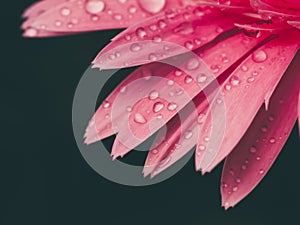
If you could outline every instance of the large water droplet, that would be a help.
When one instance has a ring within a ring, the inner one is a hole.
[[[149,13],[153,13],[152,14],[160,12],[164,7],[166,3],[166,0],[140,0],[138,1],[140,6],[143,10],[144,10]]]
[[[158,102],[154,104],[153,108],[153,112],[157,113],[157,112],[161,111],[164,107],[164,104],[162,102]]]
[[[143,115],[139,113],[136,113],[134,117],[134,120],[136,123],[145,124],[147,121]]]
[[[91,14],[95,14],[99,13],[103,11],[105,7],[105,3],[103,1],[99,0],[90,0],[86,2],[85,8],[87,12]]]
[[[267,58],[267,53],[266,55],[265,51],[261,50],[257,50],[259,51],[254,52],[252,55],[253,62],[254,61],[258,63],[264,62]]]

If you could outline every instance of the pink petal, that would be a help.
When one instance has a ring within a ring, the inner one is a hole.
[[[288,70],[275,91],[270,102],[270,106],[267,112],[262,105],[246,134],[233,151],[227,158],[223,170],[221,191],[222,195],[222,204],[226,209],[235,205],[249,194],[263,178],[274,162],[284,145],[289,136],[297,117],[297,101],[300,84],[300,76],[299,78],[300,69],[297,64],[298,56]]]
[[[219,104],[218,99],[223,99],[225,108],[225,114],[216,113],[215,121],[226,121],[226,128],[222,129],[223,124],[219,122],[212,125],[211,121],[207,120],[204,125],[208,127],[214,126],[214,129],[219,131],[214,137],[210,137],[210,130],[202,133],[203,137],[208,137],[211,141],[207,143],[207,148],[212,149],[208,152],[206,152],[204,157],[199,166],[203,173],[209,172],[222,160],[228,155],[241,138],[248,128],[264,100],[268,97],[282,76],[298,49],[298,43],[294,43],[286,38],[280,37],[269,42],[257,50],[244,61],[232,74],[229,78],[227,84],[222,85],[224,89],[217,99],[211,110],[217,112],[219,106],[224,104]],[[293,35],[297,35],[293,33],[286,36]],[[272,75],[268,73],[272,70]]]
[[[154,76],[149,80],[140,80],[135,84],[130,82],[141,77],[141,70],[137,70],[126,80],[113,92],[115,96],[119,93],[122,87],[126,86],[126,95],[120,93],[117,103],[115,98],[108,97],[107,101],[113,104],[118,112],[114,113],[104,110],[101,106],[96,113],[96,128],[90,129],[95,131],[93,135],[87,132],[86,137],[94,136],[100,136],[98,140],[104,137],[102,134],[104,127],[115,127],[111,124],[117,123],[118,127],[117,131],[119,132],[114,145],[112,153],[115,157],[121,156],[125,154],[152,135],[160,127],[171,119],[176,113],[167,109],[165,99],[169,102],[175,102],[178,106],[178,111],[182,108],[213,80],[227,69],[246,52],[251,49],[268,35],[263,35],[259,38],[250,38],[242,34],[238,34],[218,43],[209,49],[203,52],[199,52],[203,60],[207,65],[209,69],[205,70],[206,66],[196,61],[198,68],[189,68],[196,59],[192,58],[185,63],[182,68],[195,77],[193,78],[185,73],[169,66],[163,67],[156,63],[141,67],[142,71],[147,67],[146,74],[157,75],[164,77],[160,78]],[[135,105],[137,101],[142,101],[136,105],[143,104],[143,108],[138,106],[143,111],[139,113],[151,123],[151,130],[147,129],[134,121],[134,117],[128,117],[127,107],[130,106],[132,110],[131,114],[139,112],[135,109]],[[153,113],[153,108],[159,100],[165,106],[157,113]],[[157,91],[160,98],[155,99],[156,101],[149,100],[148,96],[152,91]],[[152,119],[159,116],[163,119],[157,120]],[[170,80],[174,85],[166,85]],[[231,52],[231,48],[236,48],[236,51]],[[103,121],[107,114],[108,119]],[[130,124],[130,131],[127,124]],[[178,59],[182,63],[182,59]],[[164,71],[168,71],[172,71],[165,73]]]
[[[298,123],[299,137],[300,135],[300,88],[299,91],[298,96],[299,94],[298,103]]]
[[[48,31],[43,30],[39,30],[32,28],[29,28],[25,29],[25,30],[23,34],[24,37],[33,38],[50,37],[57,36],[55,37],[68,35],[72,34],[76,34],[74,33],[67,33],[59,32],[61,33]]]
[[[54,7],[59,4],[63,2],[65,2],[68,0],[43,0],[35,3],[25,10],[25,11],[22,16],[24,18],[29,18],[38,16],[51,8]]]
[[[160,60],[198,48],[211,41],[225,31],[232,29],[234,20],[249,22],[249,17],[247,20],[239,15],[238,17],[233,14],[220,13],[219,10],[212,10],[208,8],[192,7],[170,11],[163,13],[144,21],[141,23],[130,27],[113,39],[111,43],[100,52],[93,62],[95,67],[103,69],[120,68],[138,65]],[[111,59],[110,55],[115,52],[119,52],[121,57]]]
[[[23,25],[23,28],[31,27],[37,29],[41,29],[54,32],[79,32],[109,29],[124,28],[153,15],[151,6],[148,5],[143,7],[144,1],[138,0],[129,0],[125,1],[113,0],[84,0],[80,1],[70,0],[59,4],[55,4],[46,11]],[[171,7],[178,7],[182,4],[180,0],[158,0],[166,3],[161,7],[160,12]],[[34,12],[29,11],[24,15],[29,15]],[[157,6],[153,5],[152,7],[156,7],[157,10]]]

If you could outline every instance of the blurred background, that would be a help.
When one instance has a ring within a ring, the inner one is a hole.
[[[298,220],[300,193],[299,168],[300,152],[298,134],[296,126],[280,156],[271,170],[257,188],[242,202],[234,208],[226,211],[220,206],[219,186],[221,174],[221,166],[203,177],[194,171],[193,159],[178,173],[166,181],[155,185],[143,187],[130,187],[113,183],[101,177],[89,167],[82,157],[76,145],[72,129],[72,101],[77,84],[93,58],[119,31],[103,31],[72,36],[44,39],[22,39],[20,28],[22,11],[31,4],[34,0],[22,0],[1,2],[1,82],[1,144],[0,182],[1,197],[0,224],[6,225],[25,224],[104,224],[111,225],[132,224],[178,224],[201,225],[277,225]],[[112,138],[105,141],[107,145],[112,144]]]

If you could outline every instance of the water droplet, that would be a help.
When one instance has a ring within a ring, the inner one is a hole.
[[[235,185],[232,189],[233,192],[236,192],[238,189],[237,185],[236,187]]]
[[[38,32],[36,29],[32,28],[28,28],[28,30],[27,28],[24,34],[24,35],[29,37],[33,37],[37,36]]]
[[[122,20],[123,18],[124,17],[120,14],[115,14],[114,17],[115,20]]]
[[[205,118],[205,114],[201,113],[201,115],[200,113],[197,119],[197,123],[201,125],[202,124],[203,124]]]
[[[188,84],[192,82],[193,80],[194,79],[190,76],[186,76],[184,80],[186,84]]]
[[[176,74],[174,75],[178,77],[182,75],[183,72],[181,70],[177,70],[173,73]]]
[[[233,176],[235,175],[235,173],[233,169],[230,169],[229,172],[230,175]]]
[[[207,80],[207,76],[204,74],[202,73],[198,75],[197,80],[199,83],[203,83]]]
[[[255,79],[254,77],[249,77],[247,80],[248,83],[252,83]]]
[[[231,86],[230,84],[226,84],[225,86],[225,90],[230,91],[232,87]]]
[[[213,73],[218,73],[219,72],[221,67],[218,65],[213,65],[209,68],[211,69]]]
[[[242,165],[241,168],[242,170],[246,170],[247,168],[247,166],[246,165]]]
[[[159,94],[157,91],[152,91],[149,95],[149,99],[152,100],[154,100],[158,98]]]
[[[159,12],[162,11],[165,6],[166,2],[166,0],[138,0],[139,4],[143,10],[147,11],[146,12],[154,14]]]
[[[174,85],[174,81],[173,80],[169,80],[168,79],[167,84],[170,86]]]
[[[176,109],[178,107],[176,103],[169,103],[167,107],[168,110],[172,111]]]
[[[120,90],[121,93],[125,93],[127,88],[126,86],[123,86]]]
[[[241,67],[242,71],[246,72],[247,70],[248,72],[248,67],[244,65]]]
[[[265,51],[261,50],[259,50],[257,51],[252,54],[252,58],[254,62],[260,63],[265,61],[267,58],[267,53],[266,55]]]
[[[273,137],[269,139],[269,142],[272,144],[274,144],[276,141],[277,140]]]
[[[107,101],[105,101],[103,105],[104,109],[105,107],[106,109],[110,107],[110,103]]]
[[[153,53],[151,53],[150,55],[149,53],[148,59],[151,61],[156,61],[157,60],[157,56]]]
[[[253,146],[249,148],[250,153],[255,154],[257,151],[256,147],[254,146]]]
[[[136,113],[134,117],[134,120],[136,123],[145,124],[147,121],[143,115],[139,113]]]
[[[166,22],[163,20],[159,20],[158,22],[158,26],[162,29],[166,28],[167,26]]]
[[[152,40],[154,41],[152,42],[159,43],[163,40],[162,39],[161,37],[157,35],[158,36],[154,36]]]
[[[188,70],[194,70],[198,68],[199,64],[199,63],[198,59],[194,58],[192,58],[187,62],[186,67]]]
[[[136,35],[141,38],[144,38],[147,34],[144,28],[141,27],[136,30]]]
[[[259,157],[256,157],[257,162],[258,161],[262,158],[258,156]]]
[[[257,71],[253,71],[252,74],[254,76],[256,76],[260,73]]]
[[[132,107],[128,106],[126,109],[127,112],[132,112]]]
[[[263,168],[262,170],[261,168],[259,171],[260,174],[263,174],[264,172]]]
[[[260,130],[262,131],[260,132],[266,133],[268,131],[268,127],[266,126],[262,126]]]
[[[232,76],[229,81],[230,82],[232,86],[237,86],[240,82],[239,78],[236,76]]]
[[[184,136],[185,139],[190,139],[193,135],[193,133],[191,131],[187,131]]]
[[[273,115],[270,115],[268,118],[268,120],[271,122],[275,120],[273,119],[275,119]]]
[[[153,108],[153,112],[157,113],[157,112],[161,111],[164,107],[164,104],[160,102],[158,102],[154,104]]]
[[[195,37],[194,42],[196,45],[201,45],[201,43],[202,43],[200,39],[196,38]]]
[[[149,28],[151,29],[149,30],[156,31],[157,29],[157,25],[153,24],[152,25],[151,24]]]
[[[135,44],[132,44],[130,48],[132,50],[130,51],[136,52],[141,50],[141,46],[137,43],[133,43]]]
[[[209,137],[204,137],[204,141],[207,142],[209,141]]]
[[[204,151],[206,147],[203,145],[199,145],[199,150]]]
[[[132,5],[132,7],[131,5],[128,9],[128,12],[132,14],[136,13],[137,9],[136,7]]]
[[[240,177],[239,179],[238,177],[236,180],[236,183],[240,183],[241,181]]]
[[[194,46],[192,43],[193,42],[188,41],[186,42],[185,42],[184,46],[188,49],[192,50]]]
[[[105,7],[105,3],[103,1],[97,0],[90,0],[86,2],[85,8],[87,12],[91,14],[95,14],[99,13],[103,11]]]
[[[131,40],[131,36],[127,34],[126,36],[125,34],[125,40],[130,41]]]
[[[152,150],[151,151],[152,154],[157,154],[158,152],[158,150],[156,149],[154,149]]]
[[[62,24],[63,23],[59,20],[58,20],[56,21],[55,22],[55,26],[60,27]]]
[[[63,7],[65,8],[62,8],[60,12],[62,16],[69,16],[71,14],[71,10],[69,8]]]

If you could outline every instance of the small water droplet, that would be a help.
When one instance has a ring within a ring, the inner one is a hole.
[[[257,51],[252,54],[252,58],[254,62],[260,63],[265,61],[267,59],[267,55],[265,51],[263,50],[259,50]]]
[[[198,75],[197,80],[199,83],[203,83],[207,80],[207,76],[203,73],[202,73]]]
[[[244,65],[241,67],[241,70],[245,72],[248,71],[248,67]]]
[[[141,45],[137,44],[139,43],[136,43],[132,44],[130,48],[132,50],[130,51],[136,52],[141,50]]]
[[[192,50],[194,48],[194,44],[193,46],[192,42],[188,41],[187,42],[186,41],[184,45],[187,49]]]
[[[186,84],[188,84],[192,82],[193,80],[193,78],[192,77],[188,75],[189,76],[186,76],[184,80]]]
[[[238,177],[236,180],[236,183],[240,183],[241,181],[240,177],[239,179]]]
[[[106,109],[110,107],[110,103],[107,101],[105,101],[103,105],[104,109],[105,107]]]
[[[158,98],[159,94],[157,91],[152,91],[149,95],[149,99],[152,100],[154,100]]]
[[[268,118],[268,120],[271,122],[275,120],[273,119],[275,119],[273,115],[270,115]]]
[[[255,79],[254,77],[249,77],[247,80],[248,83],[252,83]]]
[[[145,124],[147,121],[143,115],[139,113],[136,113],[134,117],[134,121],[137,123],[141,124]]]
[[[141,27],[136,30],[136,35],[141,38],[144,38],[147,34],[144,28]]]
[[[152,42],[159,43],[163,40],[162,39],[161,37],[157,35],[158,36],[154,36],[152,40],[154,41]]]
[[[60,27],[62,24],[63,23],[59,20],[58,20],[56,21],[55,22],[55,26]]]
[[[149,60],[152,61],[156,61],[157,60],[157,56],[153,53],[150,53],[148,57]]]
[[[132,14],[136,13],[137,9],[136,7],[132,5],[132,7],[131,5],[128,9],[128,12]]]
[[[158,22],[158,26],[162,29],[166,28],[167,26],[166,22],[163,20],[159,20]]]
[[[174,85],[174,81],[173,80],[169,80],[168,79],[167,84],[170,86]]]
[[[263,168],[262,170],[261,168],[259,171],[260,174],[263,174],[264,172]]]
[[[257,162],[258,161],[262,158],[258,156],[259,157],[256,157]]]
[[[114,17],[115,20],[122,20],[123,18],[124,17],[120,14],[115,14]]]
[[[262,126],[260,130],[262,131],[260,132],[266,133],[268,131],[268,127],[264,125],[265,126]]]
[[[207,142],[209,141],[209,137],[204,137],[204,141]]]
[[[174,73],[174,75],[178,77],[182,75],[184,73],[180,70],[176,70]]]
[[[229,81],[232,86],[237,86],[240,82],[239,78],[236,76],[232,76]]]
[[[235,185],[232,189],[233,192],[236,192],[238,189],[237,185],[236,187]]]
[[[254,76],[256,76],[260,73],[257,71],[253,71],[252,74]]]
[[[176,109],[178,107],[176,103],[169,103],[167,107],[168,110],[172,111]]]
[[[157,112],[161,111],[164,107],[164,104],[162,102],[158,102],[154,104],[153,107],[153,112],[157,113]]]
[[[151,151],[152,154],[157,154],[158,152],[158,150],[156,149],[154,149],[152,150]]]
[[[32,28],[28,28],[28,30],[27,28],[24,34],[24,35],[29,37],[33,37],[37,36],[38,32],[36,29]]]
[[[69,16],[71,14],[71,10],[69,8],[63,7],[60,12],[62,16]]]
[[[127,112],[132,112],[132,107],[128,106],[126,109]]]
[[[247,168],[247,166],[246,165],[242,165],[241,168],[242,170],[246,170]]]
[[[276,141],[277,140],[273,137],[269,139],[269,142],[272,144],[274,144]]]
[[[199,150],[204,151],[206,148],[204,145],[199,145]]]
[[[253,154],[254,154],[258,151],[257,150],[255,146],[251,146],[249,149],[249,152]]]
[[[187,131],[184,136],[185,139],[189,139],[193,136],[193,132],[189,131]]]

